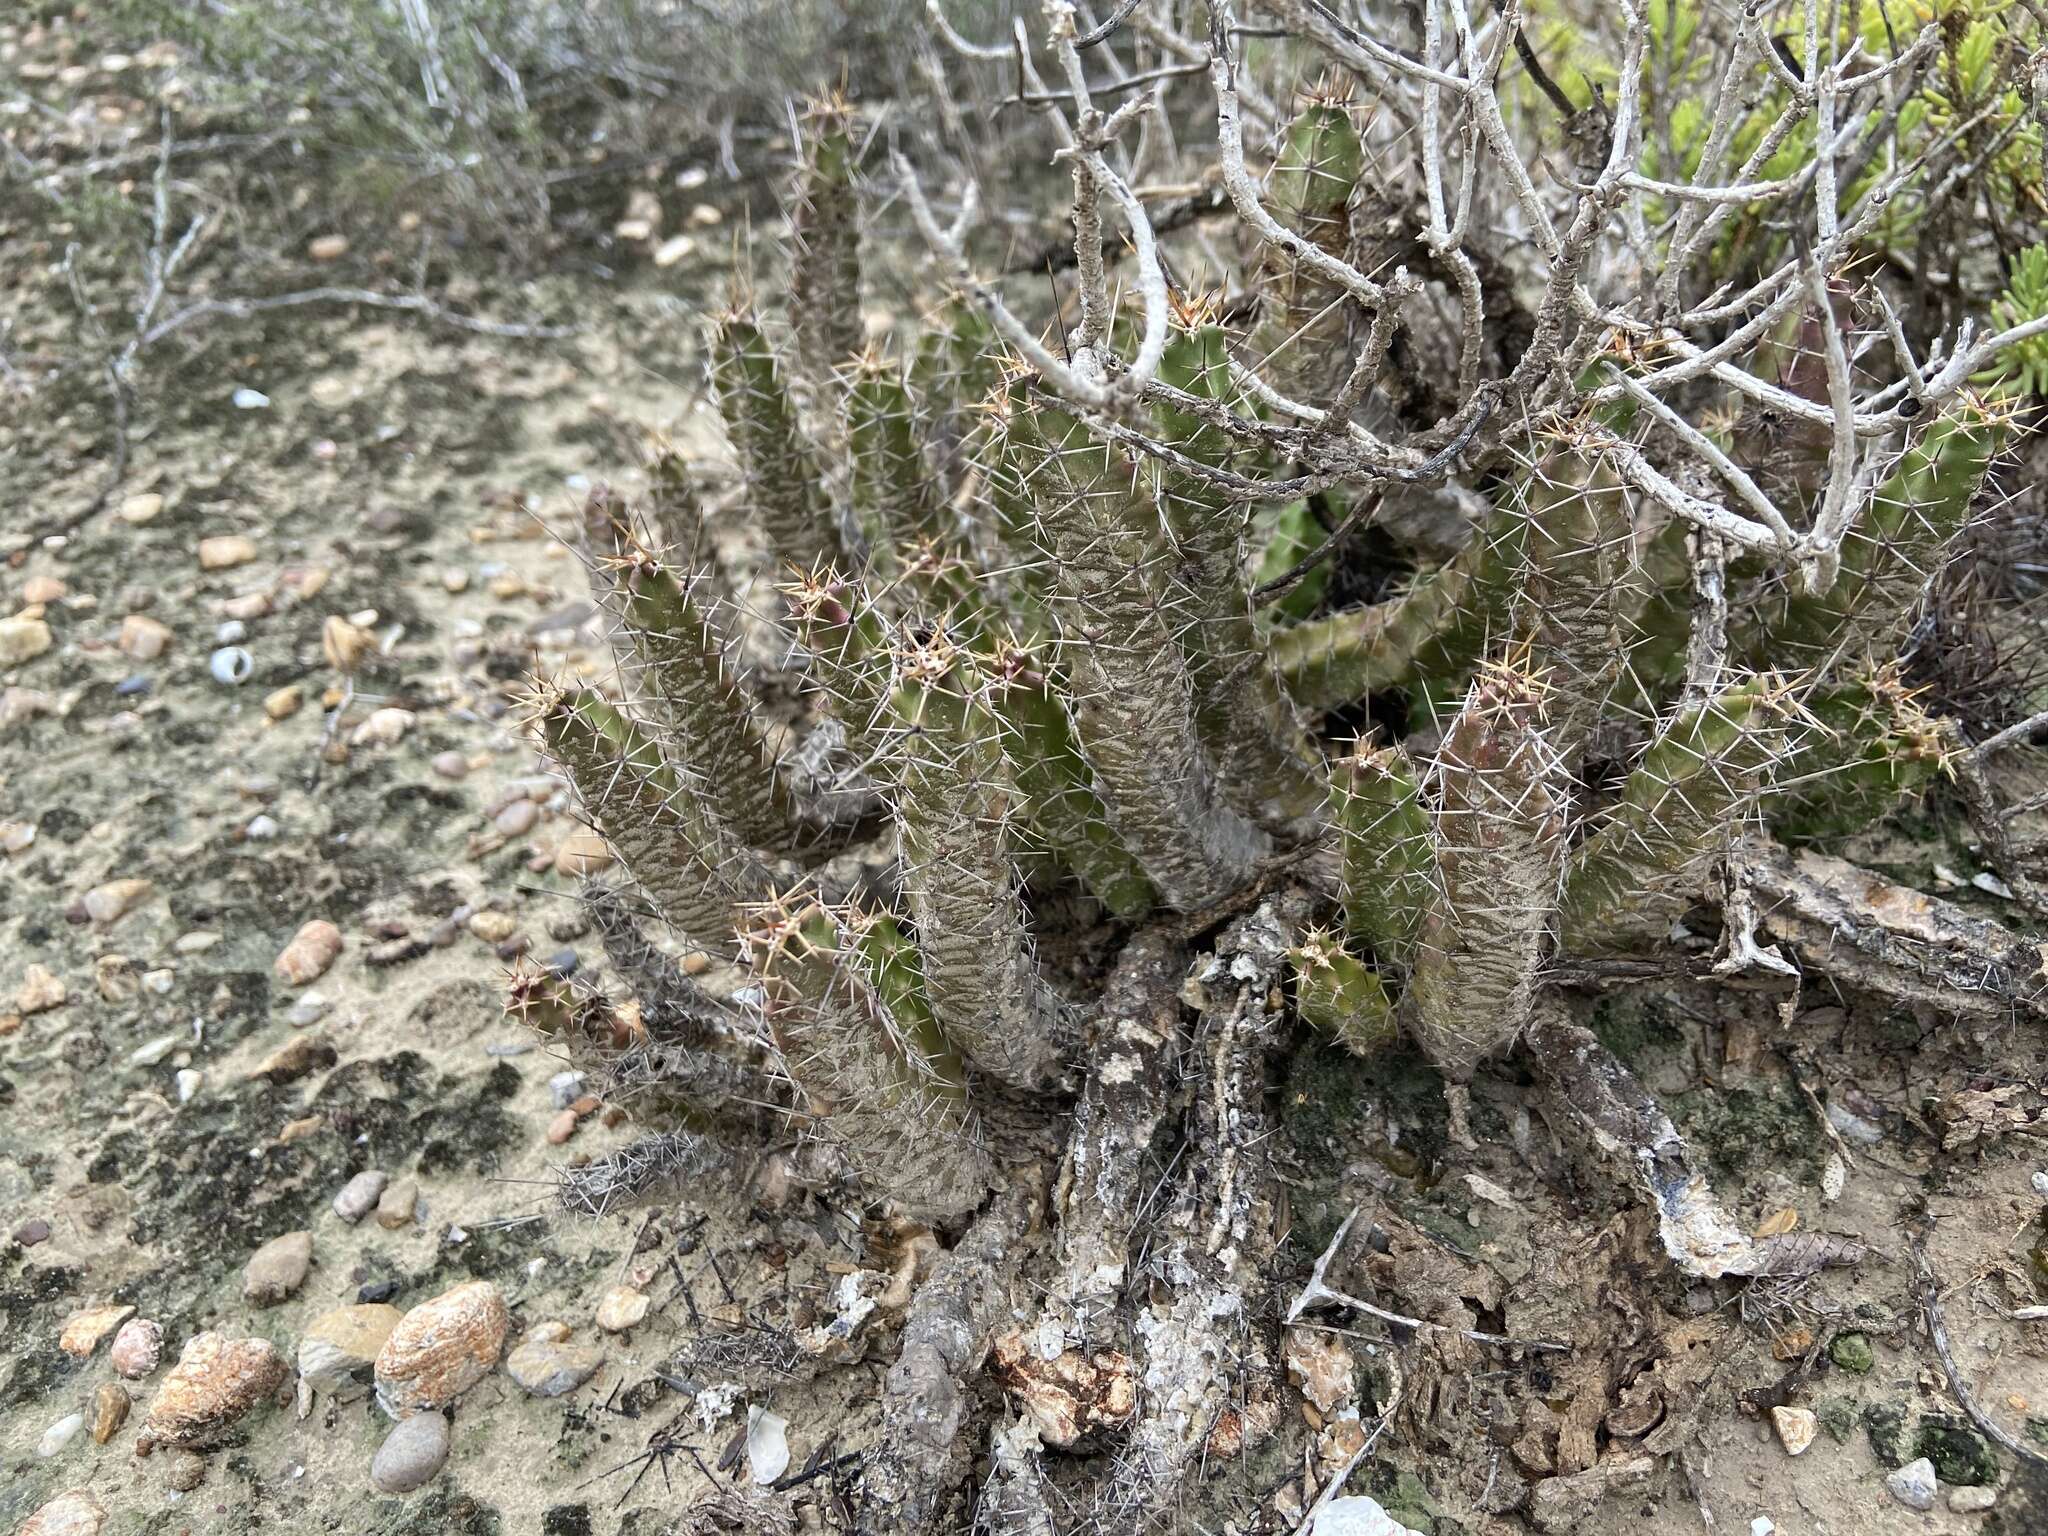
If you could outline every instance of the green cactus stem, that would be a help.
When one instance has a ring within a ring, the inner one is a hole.
[[[1068,714],[1042,656],[1008,645],[998,650],[986,699],[997,724],[1030,830],[1039,846],[1073,872],[1114,916],[1139,917],[1158,903],[1158,892],[1116,834],[1108,809],[1095,792],[1088,763],[1077,746]]]
[[[1601,827],[1574,852],[1568,868],[1560,914],[1560,941],[1572,952],[1589,953],[1661,935],[1696,895],[1698,870],[1752,802],[1764,777],[1784,753],[1785,690],[1781,680],[1767,677],[1742,681],[1677,714],[1658,731]]]
[[[791,219],[790,310],[795,332],[797,355],[814,388],[826,389],[852,360],[862,343],[859,207],[854,178],[855,156],[844,102],[829,100],[814,104],[802,124],[802,162],[796,182]]]
[[[991,1183],[991,1169],[967,1100],[966,1083],[956,1060],[921,1043],[894,1017],[849,955],[849,925],[815,902],[775,902],[754,911],[743,933],[759,985],[763,1019],[788,1076],[809,1102],[818,1130],[841,1147],[867,1184],[901,1201],[913,1214],[935,1219],[958,1214],[977,1205]]]
[[[1336,1039],[1355,1054],[1370,1057],[1395,1042],[1399,1033],[1396,1007],[1379,975],[1344,949],[1338,935],[1311,930],[1290,953],[1296,980],[1296,1009],[1304,1021]]]
[[[1438,874],[1419,928],[1415,963],[1406,997],[1410,1025],[1422,1048],[1454,1089],[1461,1089],[1481,1063],[1510,1046],[1530,1018],[1556,900],[1565,847],[1565,780],[1561,763],[1542,726],[1546,697],[1538,681],[1511,668],[1489,665],[1476,680],[1445,738],[1429,778],[1436,805],[1433,839]],[[1452,1106],[1462,1118],[1462,1093]]]
[[[696,595],[694,578],[686,582],[674,570],[650,558],[641,558],[619,574],[615,599],[642,693],[662,711],[665,750],[692,772],[718,817],[752,845],[780,850],[797,846],[804,828],[795,796],[765,743],[749,697],[728,660],[729,645],[712,614]]]
[[[832,565],[850,570],[847,549],[819,483],[817,467],[800,432],[778,361],[759,325],[746,313],[735,311],[724,316],[714,330],[711,349],[711,379],[727,431],[751,494],[750,509],[764,527],[778,557],[806,570]]]
[[[1261,371],[1283,395],[1308,403],[1322,402],[1336,393],[1351,365],[1353,312],[1342,291],[1287,250],[1269,246],[1264,255],[1262,277],[1262,317],[1249,349]],[[1323,252],[1342,258],[1350,241],[1348,205],[1366,168],[1364,142],[1346,107],[1331,99],[1316,99],[1304,106],[1286,129],[1266,184],[1266,198],[1278,218]]]
[[[1332,810],[1339,836],[1344,914],[1350,935],[1366,944],[1382,969],[1404,974],[1411,967],[1423,912],[1427,909],[1436,875],[1430,815],[1423,802],[1417,775],[1405,751],[1398,746],[1379,749],[1363,748],[1333,764]]]
[[[737,906],[759,898],[766,885],[765,872],[743,843],[716,816],[704,794],[666,759],[652,734],[588,687],[543,691],[537,702],[537,718],[547,752],[567,772],[585,809],[665,919],[699,947],[716,950],[729,946]]]
[[[852,463],[851,490],[856,521],[880,559],[890,559],[905,543],[918,539],[951,542],[947,511],[918,442],[912,396],[902,377],[878,356],[868,354],[855,363],[844,403]]]
[[[1810,726],[1777,774],[1769,818],[1773,832],[1789,842],[1800,843],[1849,835],[1873,826],[1943,772],[1947,754],[1939,722],[1924,711],[1895,664],[1814,689],[1801,703]]]
[[[985,706],[969,693],[957,653],[942,633],[920,642],[902,641],[887,716],[892,735],[888,759],[894,782],[905,901],[918,932],[927,999],[940,1027],[976,1067],[1013,1086],[1032,1089],[1050,1086],[1061,1074],[1062,1005],[1037,972],[1013,859],[1013,793],[997,725]]]
[[[1188,909],[1216,899],[1241,880],[1271,847],[1263,832],[1218,799],[1212,770],[1196,733],[1191,683],[1177,635],[1185,620],[1184,600],[1156,534],[1156,514],[1139,491],[1143,479],[1137,466],[1068,415],[1042,402],[1016,436],[1039,517],[1039,539],[1052,573],[1051,601],[1061,633],[1058,658],[1075,691],[1072,715],[1077,735],[1121,838],[1171,905]]]
[[[1272,832],[1299,837],[1323,804],[1324,786],[1303,748],[1300,727],[1254,625],[1239,546],[1245,508],[1219,486],[1168,467],[1161,472],[1159,504],[1178,557],[1177,583],[1188,595],[1188,614],[1180,636],[1189,661],[1198,736],[1213,758],[1224,794]],[[1220,403],[1232,395],[1223,331],[1214,325],[1178,333],[1168,344],[1159,372],[1163,382]],[[1167,405],[1158,410],[1160,439],[1195,460],[1221,468],[1230,465],[1233,443],[1220,429]]]

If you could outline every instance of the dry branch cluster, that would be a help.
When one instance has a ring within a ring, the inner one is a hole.
[[[1116,1443],[1088,1519],[1165,1519],[1209,1458],[1260,1439],[1276,1419],[1268,1068],[1300,1020],[1368,1056],[1405,1034],[1444,1076],[1456,1137],[1469,1139],[1467,1085],[1516,1046],[1654,1209],[1665,1253],[1692,1277],[1775,1277],[1857,1257],[1847,1245],[1746,1237],[1651,1094],[1569,1014],[1563,979],[1666,956],[1675,923],[1721,914],[1713,971],[1756,987],[1821,972],[1843,987],[1932,1011],[2040,1011],[2041,954],[2005,931],[1799,847],[1880,816],[1937,775],[1957,779],[1986,829],[2002,827],[1988,757],[1903,683],[1897,659],[1932,579],[1996,498],[1988,476],[2024,405],[1998,366],[2048,332],[2048,317],[2014,313],[1917,335],[1886,274],[1943,260],[1957,285],[1989,257],[1930,231],[1964,199],[2010,220],[2027,187],[2003,157],[2032,121],[2010,91],[1963,92],[1953,29],[1820,8],[1620,6],[1577,44],[1579,98],[1541,65],[1536,7],[1424,0],[1399,27],[1317,0],[1129,5],[1096,18],[1049,0],[1039,27],[980,42],[933,14],[966,79],[1001,78],[1046,125],[1072,186],[1070,292],[1050,327],[1026,315],[1032,289],[985,274],[987,187],[966,169],[941,198],[897,154],[883,171],[841,103],[802,122],[787,334],[742,300],[712,326],[709,371],[753,521],[770,545],[782,611],[743,612],[682,460],[658,455],[646,506],[593,498],[584,543],[614,626],[623,688],[537,685],[537,728],[639,889],[590,894],[628,1005],[528,976],[518,1000],[539,1025],[590,1055],[651,1138],[568,1177],[571,1198],[596,1210],[798,1131],[805,1170],[962,1237],[912,1304],[863,1485],[864,1529],[946,1530],[978,1445],[962,1392],[1024,1266],[1040,1278],[1033,1351],[1126,1381],[1130,1402],[1074,1431]],[[949,285],[919,339],[898,353],[862,344],[862,196],[899,193]],[[1005,1531],[1064,1529],[1039,1490],[1040,1423],[998,1432],[984,1521]],[[1346,606],[1323,585],[1375,523],[1418,567],[1379,602]],[[736,986],[700,988],[642,933],[642,916],[738,967]],[[805,715],[770,731],[758,669],[801,679]],[[1336,531],[1304,557],[1261,548],[1288,521]],[[1315,579],[1325,595],[1290,612],[1272,600]]]

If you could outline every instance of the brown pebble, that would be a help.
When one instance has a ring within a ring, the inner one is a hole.
[[[278,1084],[288,1082],[333,1065],[339,1057],[333,1045],[318,1036],[298,1035],[289,1040],[267,1056],[248,1076],[253,1080],[263,1080]]]
[[[546,1132],[546,1139],[549,1144],[560,1145],[565,1143],[575,1134],[580,1118],[574,1108],[559,1111],[550,1122]]]
[[[173,1490],[179,1492],[189,1492],[197,1488],[204,1479],[207,1467],[204,1457],[191,1452],[183,1452],[171,1459],[166,1478],[167,1484]]]
[[[24,585],[20,596],[25,605],[44,605],[56,601],[65,595],[68,589],[66,584],[61,578],[45,575],[30,578]]]
[[[588,829],[570,833],[557,849],[553,861],[556,872],[571,877],[587,876],[606,868],[613,860],[611,849],[602,836]]]
[[[132,1381],[146,1377],[156,1369],[160,1359],[163,1335],[162,1325],[153,1319],[132,1318],[121,1326],[111,1347],[109,1360],[117,1375]]]
[[[116,640],[117,647],[133,660],[148,661],[158,658],[170,643],[174,633],[165,625],[144,615],[130,614],[123,621]]]
[[[262,708],[270,720],[282,720],[293,715],[302,707],[303,691],[298,684],[290,684],[276,689],[265,697]]]
[[[380,1197],[375,1212],[378,1225],[387,1230],[398,1230],[412,1224],[416,1212],[419,1190],[417,1180],[403,1179],[388,1185]]]
[[[190,1340],[153,1400],[136,1445],[141,1453],[158,1444],[187,1450],[212,1444],[227,1433],[246,1413],[276,1392],[290,1374],[285,1361],[268,1341],[259,1339],[230,1340],[218,1333],[205,1332]]]
[[[152,882],[142,878],[125,878],[106,882],[88,891],[81,900],[86,915],[96,924],[103,925],[114,923],[149,896],[153,890]]]
[[[253,540],[243,535],[224,535],[201,539],[197,548],[199,563],[203,570],[212,571],[229,569],[251,562],[257,558],[258,548]]]
[[[694,977],[705,973],[713,966],[709,955],[699,951],[693,951],[683,957],[681,964],[684,974]]]
[[[306,252],[309,259],[316,262],[325,263],[337,260],[349,251],[349,242],[347,236],[337,233],[331,233],[316,237],[307,244]]]
[[[89,1358],[102,1342],[110,1336],[136,1312],[132,1305],[115,1304],[81,1310],[68,1317],[60,1332],[59,1347],[64,1353],[78,1359]]]
[[[342,616],[334,615],[325,620],[322,632],[322,653],[329,666],[343,673],[353,673],[375,642],[369,631],[353,624]]]
[[[25,968],[15,1004],[22,1015],[31,1016],[60,1006],[68,1000],[68,989],[63,980],[41,965],[31,963]]]
[[[539,818],[539,808],[530,800],[521,799],[513,802],[497,812],[492,821],[496,829],[507,836],[519,836],[530,830]]]
[[[17,1228],[13,1235],[13,1241],[17,1246],[25,1249],[36,1246],[48,1240],[52,1230],[50,1224],[46,1219],[38,1217],[30,1219]]]
[[[469,771],[468,761],[462,753],[453,750],[436,754],[431,760],[430,765],[435,773],[444,778],[452,780],[459,780],[465,777]]]
[[[101,1384],[94,1396],[92,1421],[92,1438],[96,1445],[105,1446],[125,1423],[131,1409],[131,1400],[126,1390],[117,1383],[109,1382]]]
[[[304,924],[279,955],[274,965],[274,972],[289,984],[297,986],[306,985],[326,972],[343,948],[343,936],[337,925],[323,919],[315,919]]]
[[[37,1509],[19,1529],[18,1536],[97,1536],[106,1518],[104,1509],[89,1491],[82,1489],[72,1489],[60,1493]]]
[[[447,1406],[488,1374],[498,1363],[509,1327],[509,1314],[497,1287],[488,1281],[472,1281],[455,1287],[409,1311],[388,1338],[377,1356],[375,1372],[379,1398],[386,1411],[400,1417]]]

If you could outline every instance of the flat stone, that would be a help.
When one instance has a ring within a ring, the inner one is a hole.
[[[1938,1488],[1937,1480],[1931,1460],[1923,1457],[1909,1463],[1890,1473],[1885,1480],[1887,1490],[1898,1503],[1912,1510],[1924,1512],[1933,1508]]]
[[[446,1463],[450,1448],[449,1424],[443,1413],[428,1411],[403,1419],[392,1429],[372,1460],[371,1483],[378,1492],[395,1495],[412,1491],[432,1480]]]
[[[22,1015],[31,1016],[62,1006],[68,1000],[68,989],[64,981],[41,964],[32,963],[26,966],[16,999],[16,1006]]]
[[[19,1530],[19,1536],[97,1536],[106,1518],[104,1509],[90,1493],[82,1489],[73,1489],[61,1493],[40,1507]]]
[[[1994,1507],[1997,1501],[1997,1489],[1981,1486],[1964,1486],[1951,1489],[1947,1497],[1947,1503],[1951,1511],[1964,1514],[1983,1513]]]
[[[297,1358],[301,1388],[299,1404],[302,1418],[310,1406],[311,1393],[320,1390],[344,1399],[360,1394],[361,1383],[369,1377],[378,1355],[404,1315],[395,1306],[379,1303],[359,1303],[333,1308],[317,1317],[308,1327],[299,1344]]]
[[[376,1209],[376,1219],[379,1226],[387,1230],[399,1230],[411,1224],[415,1217],[419,1193],[418,1182],[412,1179],[403,1179],[389,1185],[379,1198]]]
[[[53,639],[48,624],[39,618],[0,618],[0,668],[11,668],[42,655],[52,647]]]
[[[92,1355],[100,1344],[135,1314],[136,1309],[131,1305],[116,1304],[87,1309],[72,1314],[63,1325],[59,1337],[59,1346],[66,1354],[82,1359]]]
[[[331,1208],[336,1216],[350,1225],[357,1223],[376,1206],[388,1183],[388,1175],[381,1170],[371,1169],[355,1174],[332,1199]]]
[[[559,1397],[573,1391],[593,1376],[603,1363],[604,1352],[596,1346],[570,1344],[558,1338],[537,1336],[541,1330],[537,1330],[509,1353],[505,1362],[506,1371],[520,1387],[531,1395],[543,1398]]]
[[[622,1332],[636,1326],[646,1317],[652,1302],[646,1294],[631,1286],[618,1285],[610,1288],[603,1296],[596,1311],[595,1320],[598,1327],[611,1332]]]
[[[38,1441],[36,1453],[39,1458],[47,1459],[56,1456],[66,1449],[86,1425],[86,1418],[82,1411],[65,1416],[49,1426]]]
[[[245,1267],[243,1289],[244,1297],[259,1306],[280,1302],[295,1294],[306,1278],[312,1262],[313,1246],[310,1231],[295,1231],[272,1239],[257,1250]]]
[[[280,1084],[293,1081],[310,1073],[333,1065],[338,1058],[335,1048],[325,1040],[314,1036],[300,1035],[289,1040],[272,1052],[249,1074],[250,1078]]]
[[[196,1449],[215,1443],[252,1409],[278,1391],[290,1373],[285,1360],[268,1341],[259,1339],[231,1340],[215,1332],[204,1332],[189,1341],[152,1402],[137,1443],[138,1452],[158,1444],[177,1449]]]
[[[449,1405],[482,1379],[500,1360],[509,1326],[509,1314],[497,1287],[488,1281],[472,1281],[455,1287],[409,1311],[387,1339],[376,1360],[375,1373],[379,1398],[387,1412],[399,1417]]]

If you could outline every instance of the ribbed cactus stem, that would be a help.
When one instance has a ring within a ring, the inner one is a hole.
[[[1815,595],[1793,586],[1759,625],[1750,622],[1743,651],[1757,667],[1830,666],[1840,662],[1877,666],[1892,659],[1923,595],[1969,521],[1973,499],[1999,446],[2000,429],[1973,401],[1966,397],[1925,429],[1878,491],[1843,545],[1839,573],[1827,591]]]
[[[1417,1041],[1453,1087],[1467,1082],[1479,1064],[1511,1045],[1530,1016],[1557,898],[1566,831],[1566,774],[1543,729],[1545,695],[1536,680],[1508,667],[1488,666],[1474,682],[1439,751],[1427,787],[1434,791],[1437,878],[1421,924],[1407,1000]]]
[[[1057,1081],[1061,1070],[1062,1004],[1038,973],[1013,859],[1014,794],[995,719],[968,690],[959,658],[942,634],[921,642],[902,642],[888,708],[905,900],[918,933],[927,997],[941,1028],[976,1067],[1013,1086],[1040,1089]]]
[[[1285,396],[1320,403],[1336,393],[1351,362],[1352,308],[1339,288],[1286,249],[1269,245],[1264,256],[1262,318],[1249,349],[1265,375]],[[1346,107],[1334,100],[1311,100],[1286,128],[1264,191],[1277,217],[1327,254],[1343,257],[1350,240],[1348,204],[1365,170],[1364,142]]]
[[[1290,953],[1296,980],[1296,1009],[1304,1021],[1330,1035],[1359,1056],[1371,1056],[1394,1042],[1399,1034],[1396,1007],[1379,974],[1344,949],[1340,937],[1325,931],[1310,931]]]
[[[1321,774],[1311,768],[1291,702],[1285,695],[1255,627],[1239,549],[1244,507],[1211,481],[1168,467],[1161,470],[1159,503],[1178,558],[1177,582],[1187,594],[1187,617],[1181,637],[1189,661],[1198,734],[1214,758],[1222,791],[1270,831],[1297,836],[1309,830],[1325,794]],[[1164,382],[1220,403],[1232,395],[1223,331],[1212,325],[1180,332],[1168,344],[1159,375]],[[1227,468],[1234,444],[1221,429],[1165,404],[1157,411],[1161,439],[1199,462]]]
[[[1418,777],[1405,751],[1398,746],[1379,749],[1363,748],[1333,764],[1333,816],[1339,834],[1344,912],[1350,935],[1366,944],[1382,969],[1405,973],[1412,964],[1418,929],[1433,892],[1436,870],[1430,815],[1423,802]]]
[[[1158,894],[1143,869],[1117,836],[1108,809],[1094,790],[1091,771],[1076,742],[1065,705],[1043,658],[1013,647],[999,649],[987,695],[1028,821],[1040,846],[1074,873],[1114,916],[1137,917],[1157,904]]]
[[[1802,699],[1802,713],[1812,728],[1802,733],[1778,772],[1769,812],[1772,829],[1795,843],[1846,835],[1874,825],[1943,771],[1947,751],[1939,721],[1929,716],[1893,664],[1817,688]]]
[[[798,637],[810,654],[812,677],[824,693],[826,703],[845,730],[850,744],[865,757],[873,755],[876,731],[884,709],[892,667],[887,620],[863,585],[826,570],[799,578],[785,588]]]
[[[852,464],[851,489],[856,521],[878,557],[892,560],[904,544],[921,538],[947,543],[950,533],[937,483],[926,465],[917,436],[912,396],[900,375],[876,355],[868,355],[856,364],[844,401]]]
[[[1414,580],[1405,592],[1380,603],[1346,610],[1272,633],[1270,651],[1289,694],[1303,707],[1322,710],[1342,708],[1374,694],[1421,681],[1459,679],[1505,629],[1516,580],[1524,565],[1528,522],[1511,507],[1502,509],[1449,561]]]
[[[844,102],[830,100],[814,104],[802,125],[802,158],[793,201],[790,294],[798,357],[814,388],[828,389],[861,347],[862,329],[859,207],[854,178],[855,158]]]
[[[1242,880],[1271,846],[1264,833],[1221,801],[1196,731],[1190,677],[1177,635],[1186,619],[1168,548],[1158,536],[1157,515],[1139,491],[1142,473],[1129,459],[1065,414],[1042,402],[1032,414],[1023,458],[1040,521],[1040,541],[1053,572],[1051,599],[1062,637],[1058,657],[1075,690],[1073,716],[1076,732],[1124,844],[1135,854],[1168,903],[1186,909],[1216,899]]]
[[[665,919],[701,948],[724,949],[732,938],[735,907],[759,897],[767,881],[759,863],[731,830],[717,819],[699,785],[689,782],[665,757],[653,735],[591,689],[544,692],[538,704],[538,721],[547,752],[567,773],[589,815]]]
[[[750,492],[750,509],[767,532],[778,556],[804,570],[831,565],[850,568],[844,543],[819,481],[817,467],[800,432],[777,357],[756,321],[742,312],[728,313],[713,330],[710,375],[724,422]]]
[[[795,797],[764,741],[750,698],[728,659],[730,644],[708,606],[697,598],[696,578],[682,579],[674,569],[644,557],[620,573],[615,599],[643,695],[662,710],[665,748],[694,774],[719,818],[754,846],[785,850],[800,841],[801,819]]]
[[[666,443],[656,446],[647,463],[648,489],[645,513],[657,554],[667,561],[692,568],[708,565],[712,555],[712,540],[706,522],[704,506],[688,461],[675,446]]]
[[[1625,783],[1620,798],[1603,825],[1574,852],[1569,864],[1560,912],[1560,937],[1566,948],[1583,953],[1625,942],[1659,936],[1695,897],[1698,871],[1752,802],[1763,776],[1784,752],[1784,686],[1774,678],[1753,678],[1729,687],[1666,721]]]
[[[1643,596],[1634,550],[1634,527],[1629,499],[1609,469],[1596,462],[1562,450],[1536,461],[1511,492],[1512,511],[1527,523],[1517,542],[1524,560],[1513,605],[1512,634],[1530,648],[1534,665],[1545,674],[1550,691],[1550,735],[1555,747],[1569,759],[1575,756],[1600,718],[1627,660],[1627,626]]]
[[[808,1100],[821,1132],[838,1143],[867,1183],[927,1218],[956,1215],[977,1205],[991,1182],[989,1163],[966,1099],[966,1084],[956,1060],[921,1043],[894,1017],[851,955],[850,925],[820,906],[800,901],[774,903],[755,912],[744,931],[769,1034],[791,1080]]]

